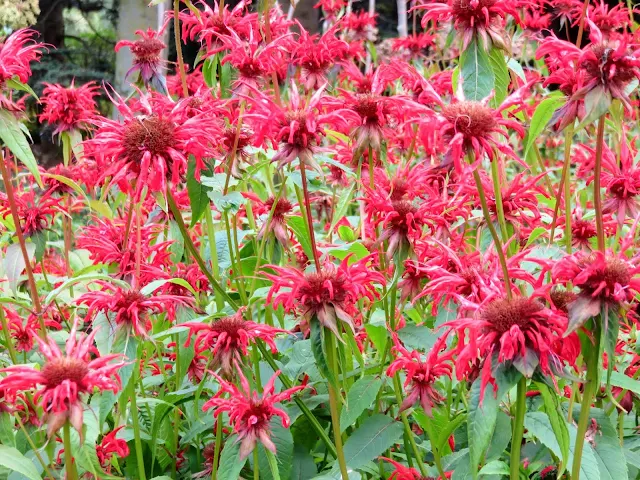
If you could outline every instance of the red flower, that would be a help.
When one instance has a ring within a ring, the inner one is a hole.
[[[33,61],[38,61],[41,56],[44,45],[33,40],[38,34],[35,30],[27,29],[21,29],[14,32],[3,40],[0,44],[0,107],[7,110],[14,111],[22,111],[23,107],[13,102],[10,96],[8,98],[4,92],[6,88],[6,82],[15,77],[22,83],[26,83],[31,75],[31,70],[30,63]]]
[[[247,1],[241,0],[230,12],[227,4],[225,4],[221,13],[218,1],[214,3],[213,9],[204,1],[199,2],[202,8],[199,12],[197,16],[191,11],[183,11],[179,14],[182,26],[182,37],[185,42],[188,40],[192,41],[196,40],[204,43],[208,52],[214,51],[221,47],[222,43],[222,37],[228,36],[233,32],[242,37],[248,37],[251,30],[251,24],[249,21],[249,16],[246,11]]]
[[[546,307],[536,299],[517,296],[512,298],[498,298],[482,304],[476,304],[463,300],[460,309],[475,312],[473,317],[462,317],[446,324],[457,330],[460,343],[456,350],[456,371],[459,380],[466,377],[479,359],[483,362],[481,385],[481,399],[488,383],[494,384],[493,369],[497,366],[494,362],[503,363],[508,362],[529,379],[538,368],[545,375],[552,375],[562,371],[562,361],[552,348],[553,340],[561,338],[566,328],[566,318],[561,314]]]
[[[189,328],[189,337],[184,347],[188,347],[195,333],[194,348],[199,352],[210,351],[216,368],[220,367],[225,376],[229,379],[233,369],[234,362],[243,363],[243,356],[248,356],[248,348],[251,343],[255,344],[256,339],[261,339],[270,347],[273,353],[277,352],[276,346],[274,342],[275,335],[279,333],[290,333],[285,330],[266,325],[244,320],[243,316],[245,308],[241,308],[233,315],[214,320],[211,324],[206,323],[188,322],[181,325]]]
[[[555,281],[569,282],[575,287],[581,288],[578,298],[568,305],[569,323],[567,334],[582,326],[590,318],[602,313],[605,330],[608,325],[609,312],[616,313],[622,305],[632,301],[640,291],[640,278],[636,276],[640,269],[625,257],[610,252],[606,254],[599,251],[590,253],[578,252],[573,255],[562,258],[553,268],[552,275]]]
[[[89,123],[97,114],[96,103],[94,98],[98,93],[98,88],[93,81],[76,88],[73,80],[68,89],[58,84],[51,84],[45,83],[46,87],[41,97],[41,101],[44,107],[43,113],[39,117],[40,122],[46,122],[56,127],[53,133],[55,135],[67,131],[88,129]]]
[[[59,198],[52,198],[50,192],[48,192],[38,198],[33,190],[29,190],[18,194],[15,199],[23,233],[26,237],[30,237],[47,229],[52,223],[54,214],[62,211]],[[11,213],[8,200],[5,194],[0,193],[0,214],[6,219]]]
[[[217,125],[213,117],[202,115],[185,118],[182,107],[189,99],[184,99],[175,104],[162,95],[152,93],[139,99],[143,115],[136,115],[119,96],[116,105],[124,120],[120,121],[103,118],[96,122],[99,127],[93,139],[84,142],[98,163],[105,166],[102,178],[113,177],[111,182],[117,182],[122,190],[128,192],[130,188],[126,180],[134,181],[137,195],[141,193],[143,187],[147,185],[152,192],[165,192],[167,180],[178,183],[187,170],[187,157],[192,156],[197,160],[195,173],[197,178],[205,167],[204,158],[213,156],[215,152],[211,146],[213,136],[217,129]]]
[[[385,283],[384,277],[379,273],[371,270],[366,266],[374,256],[368,256],[350,265],[348,256],[338,266],[326,258],[320,272],[314,271],[307,273],[292,267],[280,267],[273,265],[266,266],[277,274],[263,274],[274,282],[269,291],[266,301],[274,306],[283,305],[286,311],[296,311],[308,320],[315,315],[322,325],[330,329],[338,337],[337,320],[344,321],[353,331],[354,327],[353,318],[359,312],[355,305],[359,300],[366,298],[372,301],[378,297],[373,282]]]
[[[33,400],[40,403],[46,412],[48,427],[47,432],[50,437],[68,421],[81,434],[83,423],[83,405],[80,399],[80,395],[93,393],[94,389],[116,393],[121,387],[117,371],[124,363],[110,363],[121,356],[117,354],[107,355],[89,360],[89,351],[94,352],[93,345],[95,331],[88,335],[84,334],[76,335],[77,321],[73,326],[66,344],[66,351],[64,355],[53,339],[43,340],[36,336],[41,352],[46,360],[41,370],[25,366],[12,366],[1,370],[9,375],[0,381],[0,389],[6,389],[10,391],[27,390],[40,385]]]
[[[289,214],[293,212],[293,204],[285,198],[279,197],[276,203],[275,197],[270,197],[263,203],[255,194],[249,193],[242,193],[245,197],[251,199],[254,213],[258,215],[264,215],[265,219],[257,235],[257,239],[261,240],[266,233],[273,234],[278,242],[287,249],[290,245],[287,221]],[[271,215],[271,219],[268,233],[267,230],[268,216]]]
[[[510,41],[507,36],[504,27],[508,15],[512,16],[517,23],[519,23],[519,17],[515,2],[510,2],[506,0],[449,0],[445,3],[431,2],[415,7],[417,9],[426,10],[421,22],[424,29],[430,20],[436,23],[452,20],[457,31],[462,34],[463,50],[467,47],[473,39],[479,37],[487,51],[493,44],[504,50],[510,50],[509,45]]]
[[[150,324],[148,316],[153,313],[167,312],[171,320],[175,315],[175,308],[180,305],[189,306],[194,302],[192,298],[174,295],[159,295],[145,296],[139,290],[131,289],[126,290],[107,282],[98,281],[103,290],[87,292],[77,299],[77,304],[84,304],[88,305],[87,318],[92,318],[93,313],[100,311],[106,314],[115,314],[114,322],[122,328],[130,328],[133,334],[145,337]]]
[[[418,402],[428,416],[432,416],[432,407],[444,401],[444,397],[437,391],[435,383],[439,377],[451,377],[453,367],[450,361],[455,354],[454,349],[441,354],[447,348],[446,341],[447,334],[441,336],[430,350],[424,361],[420,352],[416,350],[410,352],[399,342],[397,335],[393,333],[394,346],[393,350],[396,354],[396,359],[389,365],[386,375],[390,377],[400,370],[406,374],[405,387],[410,386],[406,396],[400,407],[400,411],[404,411]]]
[[[127,443],[124,439],[115,438],[118,432],[126,426],[123,425],[114,429],[110,432],[104,435],[100,443],[96,445],[96,453],[101,466],[110,474],[111,468],[111,460],[114,455],[116,455],[121,458],[126,458],[130,452]]]
[[[303,389],[307,386],[296,386],[274,395],[274,384],[280,373],[279,369],[271,378],[265,386],[261,398],[256,391],[251,392],[248,381],[242,373],[241,369],[237,367],[241,388],[224,380],[213,372],[212,374],[220,384],[220,389],[217,394],[203,405],[203,410],[214,409],[214,416],[219,419],[220,413],[227,412],[230,422],[241,443],[240,450],[240,460],[245,458],[253,451],[259,440],[266,449],[275,454],[277,449],[270,437],[271,432],[270,425],[271,420],[275,415],[281,418],[283,427],[289,428],[289,418],[285,411],[274,405],[288,399],[295,393]],[[226,393],[230,398],[222,398]]]
[[[150,85],[158,91],[167,92],[166,80],[162,73],[163,61],[161,57],[161,52],[166,46],[159,37],[162,35],[162,31],[158,31],[148,28],[146,32],[142,30],[138,30],[134,33],[141,38],[135,41],[125,40],[120,40],[115,47],[116,53],[123,47],[129,47],[134,57],[133,67],[126,73],[125,79],[135,72],[139,72],[140,78],[146,87]]]
[[[515,93],[513,99],[507,99],[500,108],[496,110],[488,106],[488,98],[481,102],[464,100],[446,105],[442,108],[440,133],[448,143],[447,152],[445,158],[446,163],[452,162],[458,174],[464,174],[469,168],[464,162],[465,154],[473,153],[475,165],[479,164],[486,154],[493,162],[496,149],[525,166],[520,158],[506,142],[497,140],[494,134],[498,134],[508,140],[510,134],[509,129],[514,131],[523,138],[525,129],[518,122],[504,117],[501,112],[509,106],[513,105],[520,94]]]

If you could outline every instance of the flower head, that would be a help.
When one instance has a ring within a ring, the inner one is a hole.
[[[38,61],[41,56],[44,45],[35,41],[35,38],[38,34],[35,30],[27,29],[21,29],[14,32],[3,40],[0,44],[0,106],[5,109],[12,111],[19,111],[23,109],[20,106],[12,101],[10,97],[5,96],[4,91],[7,87],[6,82],[11,79],[16,78],[22,83],[26,83],[31,75],[31,68],[30,63],[34,61]]]
[[[73,81],[69,87],[64,87],[60,85],[46,83],[41,100],[44,107],[43,113],[39,115],[39,120],[55,126],[54,135],[71,130],[84,130],[88,128],[91,121],[97,114],[96,103],[94,98],[98,93],[98,88],[92,81],[76,88]]]
[[[122,47],[129,47],[134,57],[133,65],[124,78],[127,78],[135,72],[139,72],[141,80],[145,86],[151,85],[157,90],[167,92],[166,80],[162,73],[163,60],[161,58],[161,52],[167,47],[160,38],[162,33],[149,28],[146,32],[142,30],[138,30],[134,33],[141,38],[135,41],[127,40],[120,40],[114,48],[117,53]]]
[[[338,336],[337,319],[354,328],[353,318],[357,314],[356,303],[364,297],[372,301],[378,296],[372,283],[377,282],[384,283],[384,278],[380,273],[370,270],[367,265],[373,257],[368,256],[350,265],[348,256],[338,266],[326,259],[320,272],[313,271],[306,273],[291,267],[285,268],[272,265],[267,266],[277,274],[264,273],[273,283],[267,297],[267,302],[276,306],[282,304],[287,311],[296,311],[308,320],[315,315],[319,322]]]
[[[46,361],[40,370],[25,366],[12,366],[1,370],[9,375],[0,381],[0,389],[6,389],[10,391],[27,390],[39,386],[33,399],[43,407],[47,416],[48,436],[52,435],[68,421],[81,434],[83,423],[83,406],[80,396],[92,393],[95,389],[116,393],[121,387],[117,371],[124,363],[111,363],[120,357],[119,353],[89,359],[96,331],[88,335],[83,334],[77,335],[77,319],[66,342],[66,350],[64,355],[53,339],[43,340],[37,337],[40,350]]]
[[[281,371],[276,372],[266,384],[261,397],[256,391],[251,392],[247,379],[238,367],[238,374],[240,378],[240,388],[233,384],[226,381],[214,373],[213,375],[220,384],[220,389],[216,395],[204,404],[203,410],[214,409],[214,416],[219,419],[220,413],[227,412],[234,431],[241,442],[240,451],[240,458],[244,459],[253,451],[259,440],[266,449],[275,454],[277,448],[270,437],[271,433],[270,423],[273,417],[277,416],[281,418],[283,428],[289,428],[289,418],[285,411],[275,406],[279,402],[290,399],[293,394],[307,387],[304,386],[296,386],[274,395],[274,384]]]
[[[408,394],[400,407],[400,411],[404,411],[418,402],[427,415],[431,415],[433,406],[441,403],[445,399],[437,390],[435,383],[439,377],[451,377],[453,366],[450,362],[456,351],[441,352],[446,348],[446,334],[441,336],[429,352],[425,360],[418,350],[409,351],[400,343],[396,334],[393,334],[394,345],[393,349],[397,358],[388,366],[387,375],[391,377],[401,369],[406,375],[405,387],[409,386]]]
[[[189,328],[189,337],[185,346],[189,346],[195,333],[194,346],[197,352],[210,351],[216,367],[220,367],[227,378],[231,376],[235,362],[242,364],[242,358],[248,355],[248,347],[258,339],[262,340],[271,348],[274,354],[277,350],[273,338],[279,333],[289,333],[285,330],[243,319],[244,308],[238,310],[235,314],[215,320],[211,323],[204,323],[188,322],[181,325]]]

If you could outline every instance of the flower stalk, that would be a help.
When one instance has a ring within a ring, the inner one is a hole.
[[[603,156],[604,139],[605,115],[602,115],[598,122],[596,142],[595,164],[594,171],[594,181],[593,185],[594,193],[594,202],[598,248],[601,252],[605,253],[605,240],[601,191],[602,156]]]
[[[65,464],[66,480],[78,480],[78,474],[75,463],[75,460],[73,456],[73,449],[71,444],[70,433],[70,425],[67,420],[63,428],[63,441],[65,453]]]
[[[527,378],[523,376],[519,381],[517,387],[517,398],[515,408],[515,414],[513,428],[513,432],[511,444],[510,465],[510,476],[511,480],[519,480],[520,474],[520,462],[521,448],[524,431],[524,418],[526,411]]]
[[[344,454],[341,434],[339,404],[338,393],[332,384],[328,381],[331,420],[338,462],[342,478],[342,480],[348,480],[349,478]],[[339,368],[336,355],[334,335],[330,330],[325,328],[326,349],[326,353],[328,365],[335,378],[339,378]]]

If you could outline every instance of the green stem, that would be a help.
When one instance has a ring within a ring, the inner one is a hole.
[[[586,378],[582,400],[575,445],[574,448],[574,453],[571,480],[579,480],[585,436],[589,425],[591,404],[595,395],[597,386],[598,368],[598,359],[599,345],[601,340],[600,330],[597,325],[594,333],[596,345],[592,348],[585,352],[585,361],[587,369]],[[597,317],[594,322],[598,321]]]
[[[493,239],[495,247],[503,273],[507,298],[511,299],[512,295],[511,288],[511,283],[509,275],[509,272],[501,241],[491,219],[491,215],[488,206],[481,179],[477,170],[478,169],[474,169],[473,174],[477,189],[485,221]]]
[[[447,479],[444,469],[442,465],[441,457],[439,449],[439,446],[435,444],[436,440],[436,436],[433,432],[432,418],[426,415],[426,432],[430,440],[432,453],[434,457],[434,462],[439,473],[441,479]]]
[[[139,373],[139,364],[137,361],[134,365],[131,382],[130,393],[130,411],[134,435],[134,441],[138,471],[138,478],[142,480],[146,480],[144,457],[143,456],[139,421],[136,394],[136,389],[135,387]]]
[[[571,202],[570,179],[570,173],[569,169],[571,156],[571,146],[573,135],[573,127],[569,126],[565,134],[565,154],[563,172],[566,167],[566,175],[564,188],[565,214],[565,234],[566,250],[568,254],[572,254],[572,245]]]
[[[18,413],[14,418],[15,418],[19,426],[37,459],[49,477],[49,478],[54,479],[55,477],[44,460],[38,449],[32,439],[19,417]]]
[[[332,384],[328,381],[329,398],[331,418],[334,436],[334,440],[337,454],[337,458],[340,469],[342,480],[349,480],[343,449],[340,425],[339,421],[338,394]],[[333,333],[325,328],[326,349],[326,353],[329,366],[333,373],[336,380],[339,376],[339,371],[335,351],[335,347]]]
[[[78,480],[78,474],[75,463],[75,460],[73,456],[73,450],[71,445],[70,432],[70,425],[68,420],[64,425],[63,430],[63,436],[65,455],[65,464],[66,480]]]
[[[336,446],[331,441],[324,429],[315,416],[304,402],[296,396],[293,399],[302,412],[308,419],[316,433],[323,441],[329,452],[334,458],[338,457]],[[274,371],[280,370],[280,368],[274,361],[270,352],[266,349],[262,343],[258,342],[257,344],[263,359],[267,362]],[[293,384],[286,374],[282,373],[280,374],[279,379],[286,389],[292,388]]]
[[[280,480],[279,469],[277,462],[277,460],[273,453],[267,449],[265,449],[266,456],[269,464],[270,469],[272,474],[273,480]]]
[[[524,419],[526,408],[527,379],[523,376],[519,381],[517,387],[517,399],[515,407],[515,413],[511,446],[510,462],[511,470],[510,480],[519,480],[520,470],[520,464],[521,448],[524,431]]]
[[[219,280],[219,267],[217,249],[214,226],[210,205],[205,208],[205,220],[209,245],[212,268],[212,276],[217,280]],[[214,290],[214,293],[218,310],[221,310],[224,306],[224,300],[218,290]]]
[[[426,478],[428,473],[427,471],[420,452],[417,447],[406,413],[402,412],[400,415],[405,431],[405,436],[409,443],[409,445],[417,463],[422,476]],[[402,388],[399,375],[397,371],[393,378],[393,379],[396,402],[399,407],[402,403]],[[405,444],[405,452],[408,459],[410,455],[409,449]]]
[[[598,248],[603,254],[605,251],[605,241],[601,192],[601,176],[604,139],[605,115],[602,115],[599,120],[598,125],[596,141],[596,146],[593,189],[594,189],[594,202],[596,222],[597,238]]]
[[[4,309],[0,304],[0,322],[9,354],[13,364],[15,365],[18,364],[16,353],[10,334],[9,326],[4,313]]]
[[[217,480],[218,462],[221,448],[222,434],[222,430],[223,426],[222,421],[222,417],[218,415],[216,426],[216,432],[214,448],[214,455],[212,465],[212,480]]]
[[[179,10],[180,0],[174,0],[173,6],[174,12],[174,38],[179,71],[178,74],[181,80],[182,89],[184,98],[188,97],[188,87],[186,77],[186,73],[182,53],[182,47],[180,35],[181,33],[179,17]]]
[[[506,221],[504,211],[504,207],[502,197],[500,176],[498,160],[497,158],[490,162],[491,164],[491,169],[496,207],[496,212],[502,235],[502,241],[506,243],[509,239]]]
[[[174,197],[169,186],[167,186],[166,194],[167,196],[167,204],[177,224],[182,235],[187,249],[191,254],[203,273],[207,278],[212,287],[220,294],[231,307],[237,310],[238,309],[238,305],[221,286],[219,282],[215,279],[207,267],[190,237],[180,211],[177,205]]]
[[[253,451],[253,480],[259,480],[260,475],[259,474],[259,463],[258,450],[256,446]]]
[[[300,169],[303,188],[304,200],[309,233],[314,262],[317,271],[319,274],[321,270],[319,258],[316,245],[315,236],[313,225],[313,219],[311,211],[309,195],[306,174],[306,170],[304,162],[300,160]]]

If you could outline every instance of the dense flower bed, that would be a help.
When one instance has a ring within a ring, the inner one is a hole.
[[[3,281],[0,304],[0,478],[259,479],[529,479],[618,480],[640,476],[638,300],[640,289],[638,237],[640,170],[637,166],[639,38],[632,14],[625,6],[561,0],[546,3],[499,0],[454,0],[411,4],[412,34],[376,44],[376,15],[355,12],[341,0],[321,0],[325,21],[323,34],[310,35],[273,4],[210,7],[175,1],[181,9],[167,15],[183,39],[202,43],[196,65],[184,65],[178,43],[177,74],[165,78],[164,34],[150,29],[115,47],[131,49],[135,61],[127,76],[136,88],[125,98],[107,85],[47,85],[39,102],[39,121],[49,124],[64,153],[59,166],[46,171],[38,166],[28,143],[25,107],[32,64],[48,51],[31,29],[16,30],[0,43],[1,236]],[[555,18],[579,28],[578,38],[566,42],[547,29]],[[101,117],[94,102],[103,88],[118,115]]]

